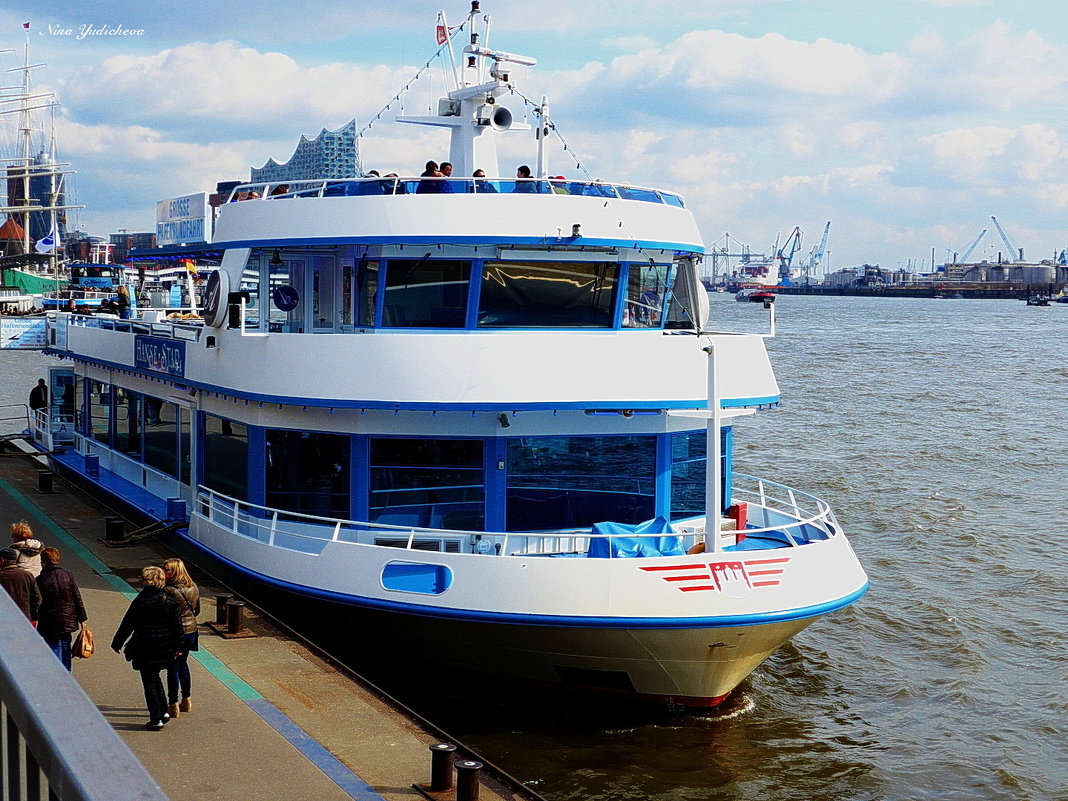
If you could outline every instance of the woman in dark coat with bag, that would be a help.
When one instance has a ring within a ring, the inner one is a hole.
[[[183,632],[180,612],[174,598],[164,590],[165,574],[161,568],[153,566],[142,569],[142,589],[131,603],[111,643],[112,649],[118,653],[126,643],[125,654],[134,669],[140,672],[150,720],[144,728],[156,731],[162,729],[170,717],[167,713],[167,701],[160,673],[174,661],[182,646]]]
[[[78,587],[72,574],[60,566],[60,553],[57,548],[48,547],[41,551],[42,570],[36,581],[41,594],[42,601],[38,613],[38,631],[69,672],[71,668],[71,636],[88,618]]]

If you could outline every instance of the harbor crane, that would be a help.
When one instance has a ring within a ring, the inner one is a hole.
[[[831,221],[827,221],[820,242],[812,250],[804,267],[804,275],[807,277],[816,274],[817,270],[824,258],[827,246]]]
[[[967,263],[970,256],[988,231],[988,228],[983,228],[962,255],[955,263],[963,264]]]
[[[781,283],[789,283],[791,270],[792,260],[794,256],[800,248],[803,236],[801,228],[795,227],[784,243],[783,246],[777,249],[775,258],[779,261],[779,278]],[[785,252],[788,247],[790,248],[789,253]]]
[[[715,282],[725,278],[730,274],[732,266],[734,260],[743,265],[752,262],[762,262],[767,260],[766,254],[753,252],[750,246],[738,240],[727,232],[706,250],[706,263],[709,267],[709,273],[702,277],[708,282]]]
[[[1011,240],[1001,225],[994,216],[990,216],[994,225],[1002,239],[1008,251],[1008,255],[1009,261],[1024,261],[1023,249],[1016,246]]]

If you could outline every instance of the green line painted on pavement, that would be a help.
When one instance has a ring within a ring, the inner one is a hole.
[[[112,572],[111,568],[53,520],[48,517],[22,493],[5,479],[0,478],[0,490],[10,497],[27,513],[27,517],[32,519],[35,525],[47,531],[117,590],[130,600],[137,596],[137,591],[127,582]],[[215,656],[205,649],[191,654],[205,669],[243,701],[263,699],[262,695],[241,679],[228,667]]]
[[[243,701],[262,700],[263,696],[251,686],[234,673],[231,669],[212,653],[203,649],[189,654],[198,662],[215,678]]]
[[[87,548],[55,522],[47,516],[22,493],[5,479],[0,478],[0,488],[20,506],[25,510],[35,523],[55,537],[68,549],[73,552],[95,572],[126,597],[131,599],[138,593],[129,583],[113,573],[111,569]]]

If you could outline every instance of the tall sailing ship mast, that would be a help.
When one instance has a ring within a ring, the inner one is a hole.
[[[4,241],[5,251],[0,259],[0,267],[9,268],[48,264],[47,274],[59,279],[61,260],[61,230],[67,211],[84,207],[65,203],[66,177],[73,173],[68,164],[58,162],[55,129],[55,115],[58,103],[53,92],[32,93],[30,71],[45,64],[30,63],[29,28],[27,23],[23,65],[5,71],[23,74],[18,84],[0,86],[0,118],[16,118],[15,141],[7,141],[16,152],[5,154],[6,172],[5,205],[0,206],[8,236]],[[34,237],[35,226],[40,234]]]

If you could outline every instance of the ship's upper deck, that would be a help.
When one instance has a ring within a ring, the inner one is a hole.
[[[617,247],[648,247],[703,253],[704,247],[695,220],[679,195],[657,189],[591,181],[476,178],[412,178],[392,177],[247,184],[237,187],[219,210],[213,244],[222,247],[253,246],[266,243],[289,245],[329,243],[431,243],[566,244]]]

